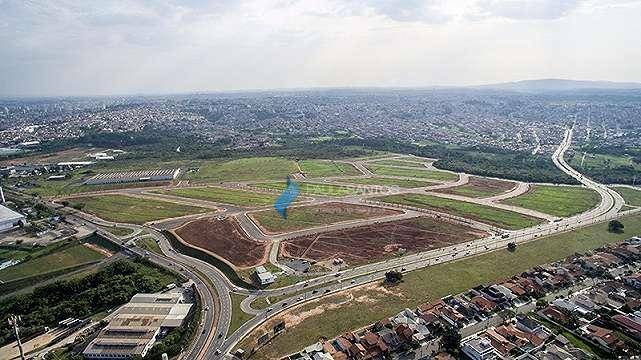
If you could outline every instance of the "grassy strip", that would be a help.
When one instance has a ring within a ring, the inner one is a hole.
[[[272,194],[265,194],[254,192],[214,187],[205,187],[203,188],[185,188],[166,190],[156,190],[155,193],[172,195],[177,196],[196,199],[216,202],[242,206],[259,206],[270,205],[274,203],[276,199],[276,196]]]
[[[234,293],[230,293],[232,305],[232,312],[230,324],[229,328],[228,333],[231,334],[237,330],[242,325],[253,317],[253,315],[247,314],[241,310],[240,304],[246,297],[246,296]]]
[[[343,186],[331,184],[327,184],[303,182],[297,182],[301,193],[306,194],[341,197],[343,196],[356,195],[362,192],[361,190],[354,187]],[[268,182],[252,184],[252,186],[269,190],[281,191],[285,189],[286,183],[282,181],[277,182]]]
[[[381,160],[377,160],[370,163],[376,165],[394,166],[407,167],[417,168],[422,169],[426,169],[426,167],[423,163],[415,161],[396,159],[385,159]]]
[[[302,172],[308,177],[319,177],[342,176],[360,175],[360,173],[355,167],[350,164],[331,161],[319,160],[304,160],[297,162]]]
[[[624,199],[626,204],[632,206],[641,206],[641,190],[637,190],[625,187],[614,187],[614,190],[621,195]]]
[[[81,264],[93,263],[99,261],[105,257],[102,254],[81,244],[77,244],[73,246],[53,253],[20,263],[0,271],[0,280],[7,282],[30,277],[44,273],[75,267]]]
[[[100,229],[106,232],[108,232],[117,237],[124,237],[129,235],[133,233],[134,231],[133,229],[121,227],[111,226],[99,226]]]
[[[372,172],[377,175],[419,178],[436,181],[455,181],[458,179],[458,175],[453,173],[435,170],[402,168],[371,164],[367,164],[366,167]]]
[[[519,246],[515,252],[501,250],[458,261],[436,265],[411,272],[405,275],[401,285],[383,290],[372,289],[367,287],[352,291],[350,295],[343,293],[306,304],[298,309],[296,313],[310,312],[314,309],[324,309],[319,313],[309,315],[305,321],[289,328],[287,332],[274,339],[272,345],[263,348],[254,355],[253,359],[279,358],[287,354],[300,350],[303,346],[314,343],[321,337],[332,338],[346,331],[362,327],[392,315],[404,308],[412,308],[424,303],[433,301],[449,294],[456,294],[481,284],[490,284],[513,276],[538,265],[560,260],[576,253],[583,253],[607,244],[618,242],[641,233],[641,215],[633,215],[621,219],[625,226],[625,233],[621,234],[608,233],[606,222],[573,231],[544,238]],[[239,346],[245,349],[252,348],[256,337],[250,336]]]
[[[428,186],[433,185],[433,183],[424,181],[404,179],[387,178],[375,177],[371,177],[367,178],[362,178],[344,179],[338,180],[343,183],[356,184],[366,185],[387,186],[396,186],[402,188],[413,188],[424,187]]]
[[[2,297],[9,295],[18,290],[33,286],[46,280],[58,277],[62,275],[70,273],[83,268],[88,268],[99,262],[94,260],[94,262],[82,263],[77,265],[64,268],[48,272],[41,273],[33,276],[25,277],[10,281],[0,284],[0,293],[2,293]]]
[[[521,207],[538,211],[552,215],[562,217],[569,217],[586,211],[593,208],[599,204],[600,200],[600,196],[594,191],[586,188],[580,187],[540,185],[533,185],[529,191],[522,195],[501,201],[504,203]]]
[[[418,194],[398,194],[377,198],[378,200],[389,203],[405,205],[421,208],[444,212],[487,223],[499,227],[507,229],[514,230],[535,226],[543,222],[543,220],[514,212],[482,205],[428,195]]]
[[[144,236],[137,239],[136,242],[137,245],[145,250],[153,252],[157,254],[163,255],[162,251],[158,243],[156,242],[154,237],[150,235],[146,236]]]

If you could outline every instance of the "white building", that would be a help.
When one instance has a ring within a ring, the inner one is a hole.
[[[259,266],[255,269],[258,282],[262,285],[267,285],[275,282],[275,277],[272,273],[268,271],[263,266]]]
[[[139,182],[158,181],[168,181],[176,179],[180,174],[180,169],[168,169],[164,170],[137,171],[106,173],[96,175],[86,180],[84,184],[91,185],[110,184]]]
[[[21,222],[25,220],[25,216],[10,209],[0,204],[0,232],[4,232],[12,229],[19,225]]]
[[[83,352],[84,359],[108,360],[117,359],[127,359],[135,355],[145,356],[155,343],[159,334],[166,331],[181,326],[187,316],[192,305],[183,303],[183,295],[179,293],[165,293],[161,294],[136,294],[129,303],[120,308],[108,324]]]
[[[499,359],[499,355],[495,349],[494,349],[489,340],[485,338],[476,337],[471,339],[464,342],[462,346],[462,351],[469,357],[474,360],[486,360]]]

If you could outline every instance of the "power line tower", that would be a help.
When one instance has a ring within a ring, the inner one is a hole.
[[[20,356],[21,360],[25,360],[25,358],[20,338],[19,333],[19,327],[18,323],[22,320],[20,316],[10,315],[8,319],[9,326],[13,326],[15,335],[17,342],[20,354]]]

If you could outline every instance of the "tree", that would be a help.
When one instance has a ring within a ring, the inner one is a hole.
[[[441,348],[447,352],[454,355],[458,354],[460,350],[461,340],[461,336],[458,330],[452,326],[448,326],[444,329],[441,341]]]
[[[508,249],[508,251],[513,252],[516,250],[517,246],[515,242],[510,242],[507,247]]]
[[[398,271],[392,270],[385,273],[385,281],[388,283],[394,284],[398,283],[402,281],[403,274]]]
[[[612,233],[623,233],[624,226],[620,221],[616,220],[611,220],[608,224],[608,231]]]

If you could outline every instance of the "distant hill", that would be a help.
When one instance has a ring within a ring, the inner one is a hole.
[[[605,90],[636,89],[641,89],[641,83],[623,82],[597,81],[587,81],[560,79],[539,79],[535,80],[529,80],[492,84],[473,86],[470,88],[481,89],[489,89],[515,91],[535,92],[544,91],[560,91],[583,90]]]

